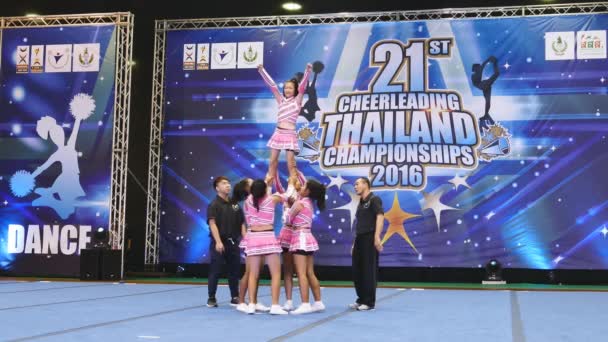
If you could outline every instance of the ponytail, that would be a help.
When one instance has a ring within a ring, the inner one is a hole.
[[[314,180],[308,180],[306,185],[309,192],[309,197],[315,201],[318,209],[322,211],[325,209],[325,204],[326,188],[320,183]]]
[[[253,182],[250,188],[250,192],[252,196],[252,198],[253,204],[257,211],[259,211],[259,203],[261,199],[265,197],[266,193],[266,188],[267,186],[264,180],[260,179],[258,179]]]

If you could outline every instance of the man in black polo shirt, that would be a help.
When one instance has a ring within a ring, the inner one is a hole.
[[[352,262],[354,282],[357,298],[356,302],[350,305],[351,308],[361,311],[371,310],[375,308],[379,252],[381,252],[383,248],[380,237],[384,224],[384,213],[381,199],[373,194],[370,190],[370,182],[368,178],[363,177],[356,180],[354,187],[356,192],[360,197],[360,202],[357,209],[356,216],[356,237],[353,245],[352,256]]]
[[[208,280],[208,296],[207,307],[217,307],[217,301],[215,297],[217,289],[219,275],[224,261],[227,265],[229,286],[231,294],[231,305],[238,306],[238,291],[240,267],[240,255],[239,242],[245,231],[244,216],[243,212],[238,203],[232,203],[229,197],[231,186],[229,181],[225,176],[220,176],[214,180],[213,185],[217,193],[216,197],[209,205],[207,211],[207,221],[210,228],[211,242],[209,251],[210,255],[210,264]]]

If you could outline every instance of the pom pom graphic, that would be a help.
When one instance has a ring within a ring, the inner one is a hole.
[[[35,186],[35,179],[32,174],[27,171],[23,170],[19,170],[11,177],[10,182],[10,187],[12,192],[14,196],[19,197],[25,197],[31,193]]]
[[[94,111],[96,106],[95,101],[90,95],[82,93],[78,93],[80,94],[76,94],[70,103],[70,112],[76,119],[85,120],[92,115]]]

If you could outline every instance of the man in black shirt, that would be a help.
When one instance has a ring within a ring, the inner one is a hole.
[[[353,275],[357,298],[356,302],[350,305],[351,308],[361,311],[371,310],[375,308],[379,252],[381,252],[383,248],[380,237],[384,224],[384,213],[381,199],[373,194],[370,190],[370,182],[368,178],[363,177],[356,180],[354,187],[356,192],[360,197],[360,202],[357,209],[356,216],[356,237],[353,245],[352,258]]]
[[[217,301],[215,297],[217,289],[219,275],[224,261],[227,265],[229,286],[231,294],[231,305],[238,306],[238,292],[240,265],[240,255],[239,242],[245,231],[244,216],[243,212],[238,203],[232,203],[229,197],[231,186],[229,181],[225,176],[220,176],[214,180],[213,185],[217,193],[216,197],[209,205],[207,211],[207,221],[210,228],[211,242],[209,251],[210,255],[210,263],[208,281],[208,296],[207,307],[217,307]]]

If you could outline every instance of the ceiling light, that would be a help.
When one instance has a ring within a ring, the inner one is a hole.
[[[299,4],[294,2],[287,2],[282,5],[282,8],[288,11],[296,11],[301,9],[303,7]]]

